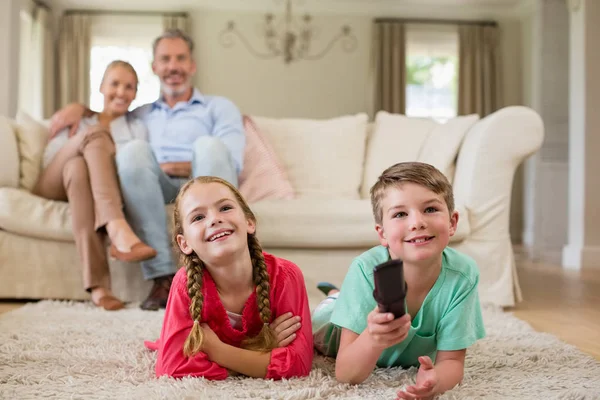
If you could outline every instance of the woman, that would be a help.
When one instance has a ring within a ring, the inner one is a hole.
[[[82,261],[84,287],[90,294],[94,304],[107,310],[117,310],[124,307],[124,303],[113,295],[110,285],[109,269],[105,246],[106,234],[111,242],[110,252],[112,257],[129,262],[137,262],[154,257],[157,251],[140,241],[124,218],[121,196],[114,159],[117,148],[129,140],[147,137],[146,128],[141,122],[128,115],[128,108],[136,96],[138,80],[135,70],[128,62],[114,61],[108,65],[101,82],[100,91],[104,96],[104,108],[100,113],[82,120],[76,135],[68,138],[68,129],[61,132],[48,143],[43,158],[43,171],[33,191],[36,195],[53,200],[66,201],[70,203],[75,241]]]

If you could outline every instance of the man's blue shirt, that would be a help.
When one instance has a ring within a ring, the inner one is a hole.
[[[245,144],[245,137],[241,114],[237,107],[229,100],[223,97],[202,95],[198,90],[194,89],[192,96],[187,102],[179,102],[171,109],[162,98],[153,103],[142,106],[134,111],[135,116],[143,120],[148,129],[148,138],[159,163],[174,162],[192,162],[192,143],[201,136],[211,136],[219,138],[229,150],[234,161],[238,174],[242,169]]]

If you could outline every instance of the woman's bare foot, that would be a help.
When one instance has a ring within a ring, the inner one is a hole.
[[[140,262],[155,257],[157,254],[156,250],[142,242],[133,231],[125,219],[115,219],[106,224],[106,229],[111,242],[110,253],[111,257],[127,262]]]
[[[96,287],[91,289],[91,294],[92,302],[97,306],[109,311],[115,311],[124,308],[125,306],[123,302],[114,296],[110,289],[105,288],[101,287]]]
[[[108,222],[106,225],[106,230],[111,242],[119,252],[125,253],[130,252],[133,246],[141,241],[137,235],[133,231],[125,219],[116,219]]]

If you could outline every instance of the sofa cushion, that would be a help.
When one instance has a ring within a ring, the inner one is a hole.
[[[364,176],[361,188],[361,198],[368,198],[370,188],[385,169],[399,162],[418,161],[434,165],[453,183],[455,164],[459,149],[464,137],[469,130],[480,118],[476,114],[456,117],[443,124],[438,123],[430,119],[409,117],[399,114],[391,114],[383,110],[377,113],[372,135],[367,143]]]
[[[1,162],[0,175],[0,187],[19,187],[20,168],[19,155],[16,134],[13,128],[13,124],[6,118],[0,115],[0,158]]]
[[[414,118],[399,114],[393,114],[383,111],[379,111],[376,116],[371,135],[367,144],[363,178],[361,188],[361,198],[369,199],[369,190],[383,171],[387,168],[399,162],[417,160],[421,148],[425,142],[429,133],[435,127],[436,123],[429,119]]]
[[[370,201],[365,199],[331,199],[299,198],[288,201],[263,201],[250,205],[257,218],[257,230],[260,241],[264,247],[275,248],[346,248],[367,247],[379,244],[372,215]],[[451,239],[452,243],[460,242],[470,234],[470,228],[468,214],[464,207],[458,207],[459,221],[457,232]]]
[[[42,239],[48,239],[66,241],[73,241],[70,211],[68,203],[64,202],[48,200],[34,195],[25,189],[5,188],[0,188],[0,228],[9,232]]]
[[[49,134],[48,128],[44,125],[23,112],[18,112],[16,123],[14,126],[16,131],[20,158],[20,177],[19,186],[28,190],[32,190],[37,181],[40,172],[43,153],[48,140]]]
[[[321,199],[308,197],[289,200],[265,200],[250,205],[258,220],[258,236],[264,248],[345,248],[368,247],[378,244],[369,199]],[[0,229],[23,236],[49,240],[74,241],[71,226],[71,215],[68,203],[49,200],[34,195],[24,189],[0,188]],[[457,232],[450,242],[454,243],[462,241],[470,234],[469,215],[464,207],[456,207],[460,215]],[[170,230],[172,228],[172,220],[173,204],[166,206]]]
[[[476,113],[471,115],[461,116],[449,120],[443,124],[437,124],[428,135],[426,141],[422,146],[416,161],[424,162],[433,165],[445,175],[451,183],[453,183],[455,166],[458,152],[466,134],[470,129],[480,118]]]
[[[266,199],[292,199],[294,196],[294,190],[281,163],[270,144],[257,128],[252,119],[245,115],[243,119],[246,136],[246,144],[244,152],[244,166],[239,178],[240,185],[239,190],[248,202],[254,202]]]
[[[340,198],[359,199],[359,190],[362,174],[366,135],[367,114],[362,113],[352,116],[346,116],[325,120],[293,119],[280,119],[260,117],[253,117],[257,126],[272,145],[283,164],[298,197]]]

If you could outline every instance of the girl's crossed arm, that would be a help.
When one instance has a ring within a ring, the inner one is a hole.
[[[277,276],[273,283],[273,291],[271,308],[275,318],[290,311],[294,315],[301,316],[301,327],[296,333],[296,337],[288,346],[275,348],[269,352],[259,352],[238,348],[221,342],[208,326],[203,325],[206,344],[204,348],[210,359],[222,366],[248,376],[270,379],[277,379],[308,375],[312,366],[313,352],[313,342],[310,312],[304,280],[301,271],[295,264],[279,259],[280,264]]]

